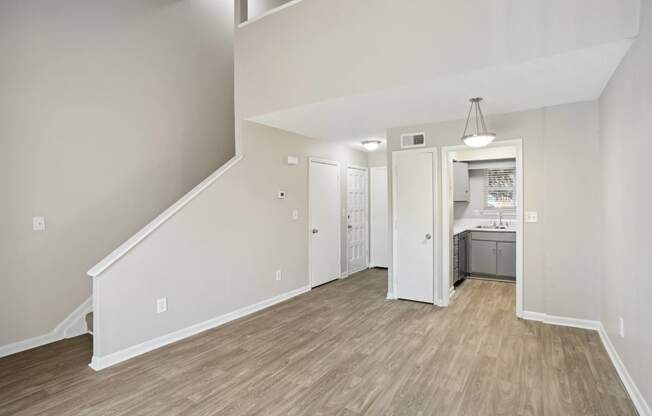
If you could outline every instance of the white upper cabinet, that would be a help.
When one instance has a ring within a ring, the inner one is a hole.
[[[454,202],[469,202],[470,198],[469,181],[469,174],[468,163],[464,162],[453,162],[453,198]]]

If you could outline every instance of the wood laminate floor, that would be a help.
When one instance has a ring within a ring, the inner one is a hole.
[[[515,286],[507,283],[469,280],[459,286],[449,309],[414,302],[386,300],[386,271],[373,269],[327,285],[253,315],[155,351],[97,373],[87,366],[91,357],[91,336],[80,336],[0,359],[0,415],[359,415],[636,415],[635,411],[601,343],[596,332],[518,320],[514,313]]]

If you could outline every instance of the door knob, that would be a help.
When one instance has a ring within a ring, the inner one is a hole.
[[[318,229],[312,229],[312,234],[314,234],[318,233]]]
[[[430,233],[427,233],[425,236],[426,239],[429,240],[433,237],[432,236]]]

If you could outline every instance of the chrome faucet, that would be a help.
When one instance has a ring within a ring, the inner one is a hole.
[[[499,210],[499,222],[498,226],[502,227],[504,225],[502,220],[502,216],[503,214],[502,210]]]

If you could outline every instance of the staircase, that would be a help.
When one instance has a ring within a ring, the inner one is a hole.
[[[92,336],[93,334],[93,312],[89,312],[91,313],[86,314],[85,319],[88,331]]]

